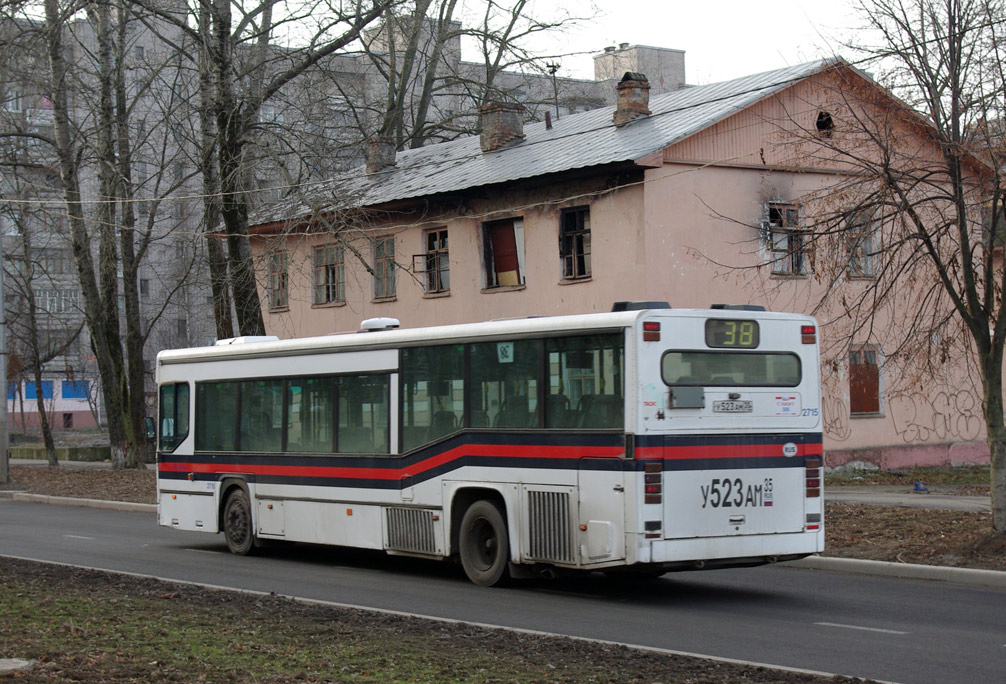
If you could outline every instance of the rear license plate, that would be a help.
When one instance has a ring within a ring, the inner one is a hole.
[[[720,413],[753,413],[752,400],[720,400],[713,402],[713,411]]]

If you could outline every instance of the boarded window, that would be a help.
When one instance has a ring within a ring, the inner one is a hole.
[[[483,240],[486,288],[508,287],[524,285],[523,262],[523,219],[506,219],[483,224]]]
[[[850,352],[850,411],[851,415],[864,414],[875,414],[880,412],[880,379],[877,349],[870,347],[864,347]]]

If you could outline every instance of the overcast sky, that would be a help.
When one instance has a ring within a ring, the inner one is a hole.
[[[573,13],[586,13],[591,1],[601,10],[597,18],[584,23],[583,28],[568,33],[566,50],[602,51],[605,46],[623,43],[681,49],[686,51],[686,79],[689,84],[710,83],[814,60],[821,57],[848,53],[840,46],[860,24],[851,9],[853,0],[551,0]],[[589,55],[562,58],[560,75],[593,78],[593,62]]]

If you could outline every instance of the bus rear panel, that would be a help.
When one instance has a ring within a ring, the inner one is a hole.
[[[810,317],[754,311],[724,309],[699,312],[652,312],[640,319],[637,329],[638,410],[635,423],[635,456],[641,471],[639,514],[642,532],[638,561],[665,564],[670,568],[756,564],[823,551],[823,502],[820,485],[822,448],[817,324]]]

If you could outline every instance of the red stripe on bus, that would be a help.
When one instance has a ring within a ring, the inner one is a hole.
[[[466,445],[445,451],[413,464],[397,468],[352,467],[326,466],[288,466],[271,464],[255,465],[246,463],[224,464],[175,462],[158,464],[161,472],[186,472],[210,474],[238,473],[328,478],[341,478],[387,480],[396,480],[417,475],[467,456],[491,456],[497,458],[515,458],[546,457],[550,459],[562,459],[577,460],[584,457],[615,457],[625,453],[621,447],[568,446],[564,447],[533,445]]]
[[[758,458],[783,456],[781,444],[745,444],[705,445],[698,444],[685,446],[651,447],[637,447],[635,451],[637,460],[684,460],[730,458]],[[798,450],[796,456],[807,456],[820,455],[822,450],[822,443],[797,444]]]

